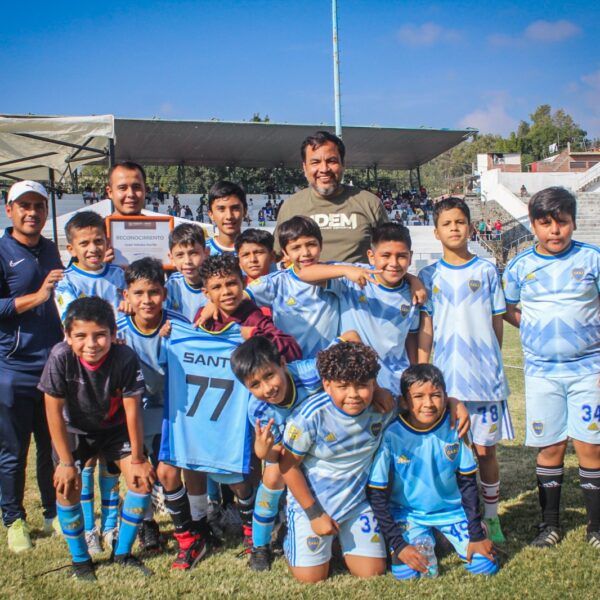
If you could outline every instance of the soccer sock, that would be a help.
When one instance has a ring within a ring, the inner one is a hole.
[[[136,537],[139,526],[142,520],[142,516],[145,512],[150,501],[150,494],[141,494],[128,490],[125,496],[121,513],[121,520],[117,542],[115,550],[115,556],[125,555],[130,553]]]
[[[244,499],[240,498],[236,498],[237,504],[245,535],[250,531],[252,527],[255,498],[254,490],[250,495],[250,496]]]
[[[484,518],[495,518],[498,514],[499,492],[500,482],[489,484],[482,481],[481,484],[482,496],[484,504]]]
[[[80,499],[83,513],[85,531],[89,531],[93,530],[95,526],[94,507],[94,479],[95,467],[93,466],[83,468],[81,476],[81,486],[82,486]]]
[[[63,506],[57,502],[57,514],[64,537],[66,541],[74,563],[79,563],[91,560],[85,539],[84,518],[81,502],[71,506]]]
[[[579,467],[580,484],[584,497],[584,501],[586,508],[588,522],[587,529],[588,533],[600,531],[600,468],[594,469]]]
[[[186,488],[182,485],[172,491],[165,490],[164,494],[165,498],[165,505],[170,515],[175,528],[175,535],[189,531],[192,526],[192,519],[190,509],[190,504]]]
[[[564,464],[551,467],[541,466],[537,464],[536,469],[540,505],[542,510],[542,519],[545,524],[559,527],[559,515],[561,491],[564,472]]]
[[[261,483],[256,494],[255,506],[253,515],[252,528],[253,546],[257,547],[269,545],[274,524],[279,508],[279,501],[284,490],[271,490]]]
[[[190,509],[191,518],[193,522],[198,522],[206,518],[207,514],[208,503],[208,499],[207,494],[197,495],[193,495],[188,493],[188,497]]]
[[[119,475],[109,473],[105,465],[100,465],[100,475],[99,480],[102,506],[101,511],[101,532],[109,531],[117,527],[119,514]]]
[[[210,502],[220,504],[221,500],[221,494],[220,485],[216,482],[209,476],[207,476],[207,492],[208,498]]]

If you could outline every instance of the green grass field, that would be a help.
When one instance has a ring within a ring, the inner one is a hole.
[[[97,559],[98,584],[84,584],[69,578],[69,569],[47,572],[70,563],[66,544],[58,537],[41,537],[42,516],[33,474],[35,469],[29,469],[26,501],[35,549],[22,555],[10,554],[6,548],[6,530],[0,532],[0,598],[143,598],[218,597],[233,596],[245,598],[374,598],[405,596],[416,598],[570,598],[587,599],[598,598],[600,575],[600,554],[585,543],[584,512],[578,482],[577,459],[571,450],[567,456],[563,493],[563,511],[562,524],[567,536],[557,548],[541,551],[526,547],[534,532],[531,527],[539,521],[534,469],[535,453],[523,446],[524,397],[522,361],[517,332],[507,327],[504,354],[512,393],[510,403],[517,439],[500,447],[502,485],[500,514],[508,542],[501,551],[502,569],[493,579],[467,575],[456,556],[449,555],[441,560],[439,579],[399,583],[389,575],[362,582],[338,568],[327,582],[310,587],[297,584],[288,573],[283,558],[277,559],[270,574],[254,574],[248,570],[244,560],[236,558],[240,547],[230,547],[206,559],[190,573],[170,572],[173,544],[168,553],[145,559],[156,575],[150,580],[108,564],[106,554]],[[165,529],[170,529],[167,516],[159,518]]]

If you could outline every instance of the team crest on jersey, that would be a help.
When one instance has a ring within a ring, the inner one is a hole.
[[[367,302],[367,298],[366,295],[362,294],[358,296],[358,302],[362,303],[366,303]]]
[[[337,439],[334,433],[331,432],[327,434],[324,439],[327,442],[333,442]]]
[[[401,305],[400,310],[401,315],[404,317],[410,312],[410,306],[406,304],[402,304],[404,305]]]
[[[401,454],[403,455],[398,456],[396,462],[399,464],[408,464],[411,462],[410,458],[405,455]]]
[[[585,272],[583,268],[576,268],[572,270],[572,276],[576,281],[580,281],[584,278]]]
[[[497,424],[492,424],[489,430],[489,433],[495,433],[497,430],[498,429]]]
[[[444,452],[447,458],[451,461],[455,459],[458,453],[459,449],[459,442],[455,442],[450,444],[446,444],[444,447]]]
[[[533,433],[538,436],[542,435],[542,434],[544,430],[544,426],[543,422],[539,421],[533,421],[531,425],[532,427]]]
[[[370,425],[370,430],[373,436],[376,437],[381,433],[383,426],[381,422],[375,422]]]
[[[438,285],[434,285],[432,289],[432,293],[434,294],[438,294],[440,291],[440,289],[436,286]]]
[[[293,306],[296,305],[296,300],[292,297],[291,297],[286,300],[285,304],[289,306]]]
[[[302,432],[299,428],[294,425],[289,426],[288,434],[288,438],[290,441],[294,441],[298,439],[301,436]]]
[[[314,552],[318,549],[320,542],[320,538],[317,536],[308,536],[306,540],[307,545],[310,551]]]
[[[588,427],[587,429],[591,431],[598,431],[599,429],[598,425],[595,423],[591,423]]]
[[[468,281],[468,285],[470,289],[473,293],[476,293],[481,287],[481,281],[472,279]]]

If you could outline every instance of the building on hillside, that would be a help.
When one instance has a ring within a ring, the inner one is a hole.
[[[593,149],[581,152],[571,151],[570,144],[563,151],[559,153],[539,161],[534,162],[529,165],[532,173],[547,173],[551,172],[574,173],[584,172],[600,162],[600,149]]]
[[[477,173],[480,174],[493,169],[498,169],[503,172],[521,172],[521,153],[509,153],[489,152],[491,153],[477,154]]]

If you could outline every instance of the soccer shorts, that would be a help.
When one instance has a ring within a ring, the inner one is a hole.
[[[553,378],[525,376],[526,396],[526,446],[545,447],[565,440],[569,437],[576,440],[593,444],[600,444],[600,373],[588,375]]]
[[[479,554],[474,554],[470,563],[466,562],[468,543],[469,545],[468,524],[466,519],[457,521],[453,519],[441,525],[427,525],[422,521],[409,518],[397,522],[403,530],[403,538],[411,545],[415,539],[422,537],[429,538],[433,546],[435,546],[435,539],[433,535],[433,529],[438,529],[453,546],[459,557],[463,560],[464,566],[471,574],[494,575],[499,569],[498,561],[492,561]],[[392,575],[400,580],[417,578],[421,574],[402,562],[395,552],[392,556]]]
[[[85,464],[90,458],[99,457],[105,460],[108,472],[115,474],[120,472],[115,462],[131,455],[131,449],[128,432],[124,424],[101,432],[91,433],[80,433],[68,432],[68,442],[75,464],[80,472]],[[55,464],[60,463],[59,458],[53,448],[53,457]]]
[[[219,484],[226,485],[232,485],[242,483],[248,476],[241,473],[211,473],[207,473],[208,477],[213,481]]]
[[[284,544],[284,549],[289,565],[293,567],[309,567],[321,565],[329,562],[332,554],[332,545],[334,536],[318,536],[313,531],[308,518],[302,509],[293,508],[288,505],[287,514],[288,529]],[[386,552],[384,540],[371,508],[367,503],[363,503],[338,522],[339,526],[339,533],[338,537],[343,554],[377,558],[386,558]]]
[[[494,446],[502,439],[506,439],[510,440],[514,439],[514,431],[508,405],[506,401],[489,402],[471,401],[464,402],[469,412],[471,420],[471,435],[474,443],[481,446]]]

